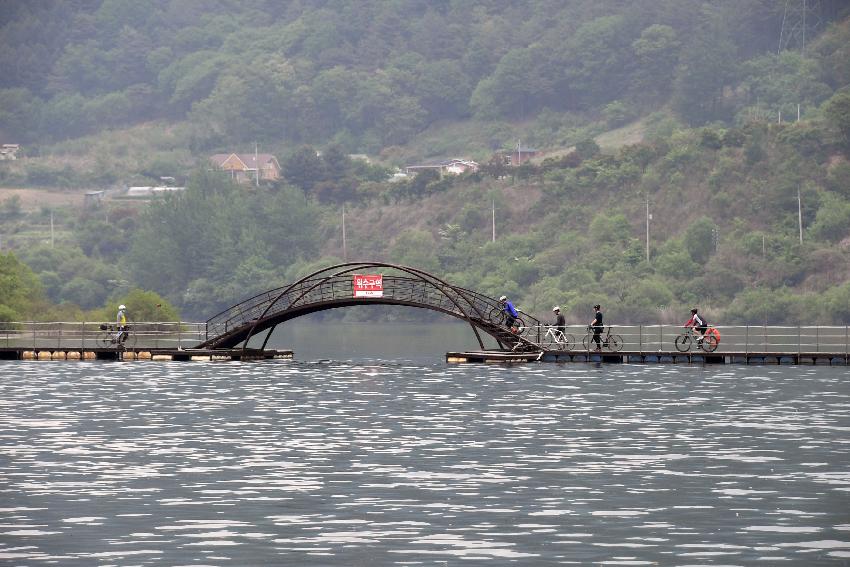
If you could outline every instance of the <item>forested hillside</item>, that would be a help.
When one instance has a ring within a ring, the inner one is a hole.
[[[0,164],[0,185],[71,190],[151,183],[165,174],[187,182],[187,191],[144,206],[111,203],[102,211],[49,210],[68,233],[56,245],[16,243],[14,235],[46,216],[6,201],[0,211],[5,240],[37,276],[44,299],[10,304],[3,317],[49,316],[44,300],[56,303],[53,313],[71,314],[100,307],[135,288],[156,291],[194,319],[342,257],[341,209],[348,211],[348,258],[391,260],[418,266],[492,295],[509,294],[526,310],[542,315],[559,303],[577,320],[587,319],[588,305],[603,301],[614,321],[678,320],[691,305],[703,305],[710,318],[730,322],[850,323],[850,16],[845,2],[654,0],[616,2],[527,0],[399,1],[74,0],[4,3],[0,19],[0,141],[21,144],[21,160]],[[255,144],[279,156],[284,179],[250,190],[208,170],[207,157],[215,152],[254,151]],[[398,182],[390,179],[393,168],[418,159],[470,157],[484,164],[479,173],[442,177],[425,173]],[[507,168],[492,155],[519,142],[543,151],[541,159]],[[617,137],[618,128],[629,125],[638,139]],[[373,165],[348,158],[348,154],[370,154]],[[492,241],[491,210],[496,207],[497,239]]]

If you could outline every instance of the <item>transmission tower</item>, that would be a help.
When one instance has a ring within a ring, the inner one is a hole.
[[[807,35],[811,36],[813,31],[821,26],[821,0],[786,0],[783,13],[783,18],[780,33],[778,52],[789,49],[799,49],[804,56],[806,49]]]

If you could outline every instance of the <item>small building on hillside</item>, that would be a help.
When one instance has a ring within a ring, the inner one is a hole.
[[[372,163],[370,157],[366,154],[348,154],[348,158],[353,161],[361,161],[367,164],[371,165]]]
[[[216,169],[227,172],[234,181],[241,183],[256,182],[259,174],[259,181],[277,181],[280,177],[281,167],[276,157],[270,154],[232,154],[216,154],[210,157],[210,161]]]
[[[20,148],[19,144],[3,144],[0,147],[0,160],[17,160],[17,153]]]
[[[130,198],[150,198],[159,195],[163,195],[168,193],[177,192],[185,190],[185,187],[165,186],[133,186],[128,188],[124,195],[124,196]]]
[[[517,147],[505,151],[500,154],[502,156],[503,164],[507,166],[517,167],[530,160],[542,154],[542,152],[538,149],[517,145]]]
[[[102,203],[106,195],[106,190],[93,190],[85,192],[84,197],[84,208],[88,209],[97,207]]]
[[[464,173],[473,173],[479,170],[479,164],[471,160],[454,158],[456,159],[441,160],[412,165],[406,167],[405,172],[410,175],[426,170],[435,170],[439,172],[441,176],[444,174],[458,175]]]

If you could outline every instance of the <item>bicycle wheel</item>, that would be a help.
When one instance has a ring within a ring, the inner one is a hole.
[[[562,346],[562,350],[573,350],[575,344],[575,337],[570,334],[562,334],[563,341]]]
[[[716,337],[712,335],[706,335],[702,342],[701,347],[704,351],[709,352],[713,352],[718,348],[718,343]]]
[[[105,333],[98,337],[96,342],[99,348],[109,348],[113,345],[111,336],[109,333]]]
[[[675,345],[676,349],[680,352],[686,352],[690,350],[692,345],[692,339],[690,335],[686,333],[679,336],[675,339]]]
[[[488,318],[491,323],[501,326],[505,324],[505,312],[501,309],[495,306],[490,312]]]
[[[616,352],[620,351],[623,347],[623,338],[619,335],[613,334],[608,337],[607,342],[608,349],[612,352]]]
[[[583,337],[582,342],[582,346],[583,350],[588,351],[595,351],[597,346],[593,338],[594,337],[593,333],[589,333]],[[601,342],[601,336],[600,339]]]

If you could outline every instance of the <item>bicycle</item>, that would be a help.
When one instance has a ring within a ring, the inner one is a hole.
[[[494,307],[490,312],[488,318],[490,322],[504,328],[506,324],[506,314],[504,310],[498,307]],[[520,333],[527,328],[523,319],[519,317],[516,317],[512,328],[518,328]]]
[[[119,331],[117,324],[100,324],[100,333],[97,338],[97,345],[102,348],[132,347],[135,346],[137,338],[132,325],[125,325],[123,331]]]
[[[541,340],[541,346],[548,350],[571,350],[573,345],[575,342],[575,338],[572,334],[567,334],[560,330],[552,326],[549,326],[546,333]]]
[[[698,348],[706,352],[714,352],[718,346],[718,342],[717,338],[713,332],[713,328],[709,328],[706,332],[704,336],[696,336],[694,328],[689,328],[683,333],[675,338],[675,348],[680,352],[685,352],[690,351],[695,342]]]
[[[606,336],[600,335],[603,350],[604,348],[611,352],[617,352],[621,350],[624,342],[621,335],[611,333],[611,328],[609,325]],[[588,326],[588,332],[582,340],[583,349],[587,351],[593,350],[597,350],[599,347],[591,349],[591,345],[596,344],[593,339],[594,335],[592,327]]]

